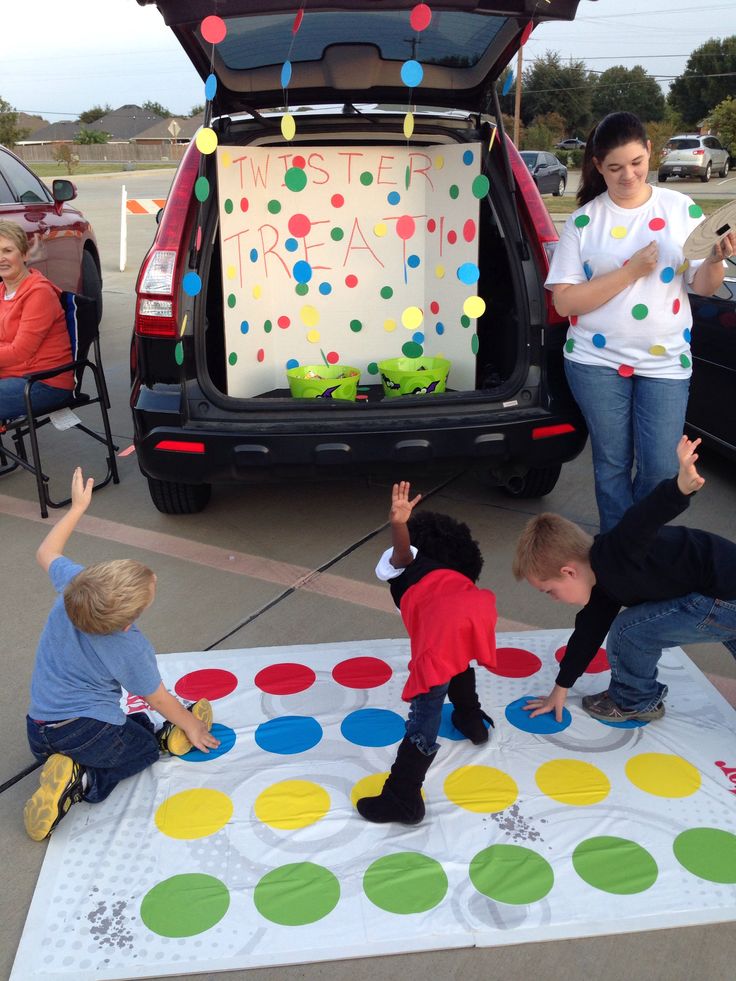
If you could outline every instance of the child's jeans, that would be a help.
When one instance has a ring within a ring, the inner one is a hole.
[[[436,740],[440,728],[442,708],[449,685],[449,681],[444,684],[432,687],[428,692],[421,694],[412,699],[406,724],[406,736],[424,755],[431,756],[440,748]]]
[[[43,763],[52,754],[59,753],[70,757],[84,768],[88,779],[83,799],[92,803],[104,800],[121,780],[145,769],[159,759],[159,749],[152,722],[146,713],[140,712],[127,716],[125,723],[121,726],[81,717],[61,725],[41,724],[27,717],[27,731],[30,748],[37,761]]]
[[[610,629],[606,648],[611,670],[610,697],[624,711],[645,711],[657,705],[666,692],[666,687],[657,681],[657,665],[663,649],[682,645],[719,641],[736,657],[736,600],[721,600],[693,593],[676,599],[644,603],[627,609],[617,616]]]

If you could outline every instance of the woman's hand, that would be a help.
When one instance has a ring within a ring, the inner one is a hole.
[[[715,243],[707,260],[710,264],[719,264],[725,259],[727,259],[736,254],[736,231],[731,230],[721,239]]]
[[[648,275],[656,269],[658,258],[658,245],[653,241],[633,254],[626,265],[626,266],[634,280]]]

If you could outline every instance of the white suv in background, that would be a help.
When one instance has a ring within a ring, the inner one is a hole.
[[[729,153],[715,137],[685,134],[672,137],[664,146],[658,170],[658,182],[665,182],[668,177],[699,177],[702,182],[708,182],[714,169],[721,177],[726,177],[729,171],[730,163]]]

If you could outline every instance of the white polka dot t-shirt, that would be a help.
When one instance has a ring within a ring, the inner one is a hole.
[[[549,288],[558,284],[578,284],[623,266],[635,252],[654,241],[658,244],[658,264],[653,272],[637,280],[600,307],[584,315],[571,316],[564,355],[574,362],[611,367],[625,377],[633,374],[682,380],[691,374],[690,333],[692,318],[686,288],[702,261],[688,262],[683,255],[683,243],[703,218],[703,211],[686,195],[664,188],[652,187],[652,195],[644,205],[630,209],[617,206],[606,191],[573,213],[565,225],[554,253],[545,286]]]

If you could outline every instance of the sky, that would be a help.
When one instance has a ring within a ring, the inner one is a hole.
[[[22,3],[3,0],[2,23],[3,53],[0,62],[0,96],[18,110],[40,115],[51,122],[74,118],[95,104],[121,105],[156,100],[175,114],[188,114],[194,105],[204,103],[204,86],[155,7],[141,7],[133,0],[27,0]],[[639,63],[668,89],[666,77],[681,74],[692,51],[707,40],[736,34],[736,0],[708,0],[699,4],[690,0],[580,0],[576,21],[538,25],[524,49],[524,65],[552,50],[564,57],[583,60],[589,70],[602,71],[618,63],[630,68]],[[217,8],[216,0],[202,0],[203,17]],[[69,25],[61,31],[55,27],[58,23]]]

